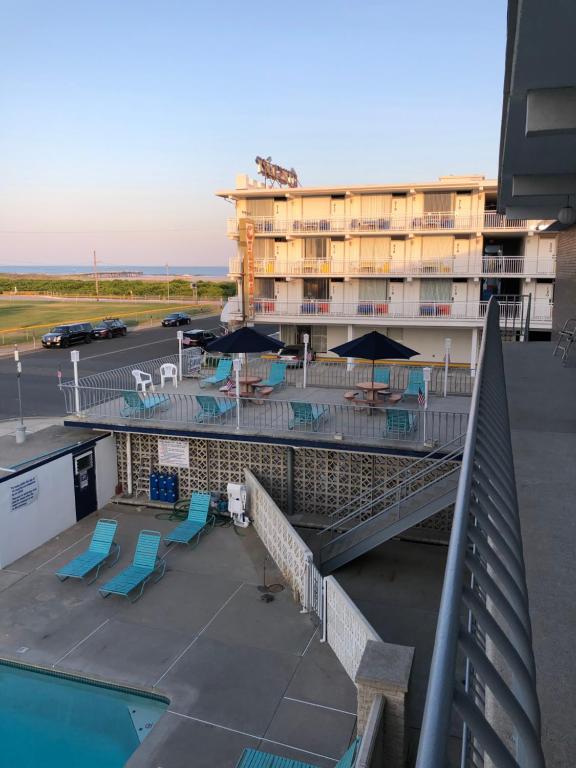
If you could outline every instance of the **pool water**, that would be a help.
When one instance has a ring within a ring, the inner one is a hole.
[[[168,706],[164,701],[55,675],[0,663],[0,765],[9,768],[114,768],[121,768],[147,735]]]

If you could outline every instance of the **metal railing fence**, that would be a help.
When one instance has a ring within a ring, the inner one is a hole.
[[[183,394],[163,391],[155,396],[149,392],[141,396],[140,405],[134,405],[134,386],[124,389],[86,386],[81,382],[77,388],[72,381],[61,386],[65,398],[66,412],[101,418],[120,420],[127,418],[140,421],[153,421],[176,425],[194,425],[198,428],[216,428],[232,431],[236,430],[274,435],[281,432],[313,435],[336,438],[353,438],[429,445],[442,445],[466,431],[468,414],[447,411],[402,408],[413,428],[403,429],[396,420],[388,422],[386,409],[382,409],[343,404],[307,402],[304,391],[302,400],[264,400],[258,397],[241,397],[238,410],[235,398],[215,396],[208,391],[204,393],[208,400],[209,411],[203,410],[196,394]],[[309,420],[301,415],[309,405],[314,409],[315,417]],[[150,406],[146,406],[146,398],[152,398]]]
[[[448,748],[454,714],[462,725],[462,749],[459,766],[488,765],[498,768],[543,768],[545,764],[540,742],[540,719],[519,514],[518,510],[497,302],[492,300],[487,314],[459,483],[417,760],[416,768],[444,768],[449,765]]]

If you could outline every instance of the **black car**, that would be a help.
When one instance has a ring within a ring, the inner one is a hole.
[[[127,333],[127,327],[124,322],[117,318],[105,318],[92,329],[92,336],[94,339],[111,338],[114,336],[125,336]]]
[[[183,342],[182,340],[183,347],[198,347],[205,349],[208,344],[217,338],[215,334],[210,331],[198,329],[183,332]]]
[[[78,323],[76,324],[62,325],[54,328],[48,333],[43,335],[41,340],[43,347],[47,348],[54,347],[67,347],[76,343],[90,343],[92,339],[92,325],[89,323]]]
[[[168,315],[162,321],[162,326],[166,327],[175,326],[186,325],[191,322],[191,317],[183,312],[176,312]]]
[[[304,344],[288,344],[278,351],[277,355],[279,360],[286,363],[287,367],[302,367],[304,359]],[[309,362],[315,359],[315,354],[308,346],[308,362]]]

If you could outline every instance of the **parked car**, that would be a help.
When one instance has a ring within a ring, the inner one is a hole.
[[[183,312],[177,312],[167,315],[162,321],[162,326],[166,327],[175,326],[186,325],[191,322],[191,317],[187,314]]]
[[[182,340],[183,347],[199,347],[205,350],[208,344],[216,339],[217,337],[213,332],[201,329],[195,329],[193,330],[185,331],[183,334],[183,342]]]
[[[111,338],[114,336],[125,336],[127,333],[127,327],[124,322],[117,318],[105,318],[92,329],[92,337],[96,339]]]
[[[304,344],[289,344],[291,345],[286,345],[278,351],[277,355],[279,360],[286,363],[288,367],[302,367],[304,359]],[[309,362],[315,359],[315,352],[308,347],[308,362]]]
[[[49,332],[43,335],[41,340],[43,347],[47,348],[54,347],[67,347],[76,343],[91,343],[93,326],[89,323],[77,323],[66,325],[57,326]]]

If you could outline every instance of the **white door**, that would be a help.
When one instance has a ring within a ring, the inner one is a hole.
[[[452,282],[452,300],[451,315],[458,317],[468,317],[468,307],[467,302],[468,286],[466,282],[460,283]]]
[[[337,312],[338,314],[342,314],[344,309],[344,282],[331,281],[330,287],[331,309],[331,313]]]
[[[456,194],[455,206],[456,220],[455,224],[456,228],[469,228],[470,226],[471,205],[472,201],[472,194],[466,194],[464,195]]]
[[[390,316],[402,316],[404,313],[404,282],[393,282],[389,281],[389,295],[390,299],[388,311]]]
[[[287,206],[287,200],[282,201],[274,201],[274,231],[277,232],[282,233],[286,232],[286,221],[288,217]]]
[[[392,196],[391,203],[391,224],[390,228],[393,230],[406,230],[406,224],[407,200],[406,196]]]
[[[288,283],[285,281],[281,281],[275,280],[275,312],[278,313],[289,314],[288,297]]]
[[[345,199],[331,199],[331,224],[330,231],[335,232],[341,232],[345,230]]]
[[[390,253],[391,257],[390,270],[391,274],[402,274],[405,264],[406,240],[391,240],[390,245]]]

